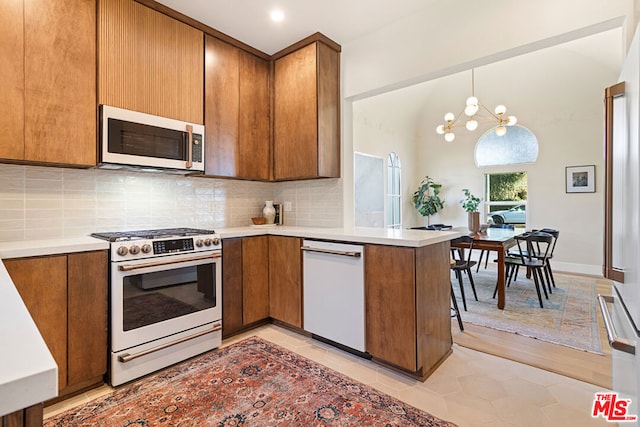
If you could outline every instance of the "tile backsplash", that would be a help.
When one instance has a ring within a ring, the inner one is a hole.
[[[329,179],[275,183],[189,177],[165,174],[93,169],[88,170],[14,165],[0,165],[0,241],[9,241],[84,236],[93,232],[172,227],[224,228],[250,225],[250,217],[261,215],[264,200],[291,201],[292,211],[283,213],[285,225],[332,227],[342,226],[342,179]]]

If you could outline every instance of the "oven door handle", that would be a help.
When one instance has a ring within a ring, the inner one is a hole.
[[[222,329],[222,327],[220,323],[214,325],[212,329],[208,329],[199,333],[182,338],[165,344],[160,345],[138,353],[133,354],[125,353],[118,356],[118,361],[122,363],[126,363],[136,359],[170,347],[187,341],[193,339],[218,331]]]
[[[164,261],[157,261],[145,263],[137,264],[127,264],[119,265],[118,268],[119,271],[131,271],[151,267],[161,266],[181,263],[193,261],[203,260],[210,259],[221,258],[221,254],[217,253],[217,254],[208,255],[204,256],[187,258],[182,258],[178,260]]]

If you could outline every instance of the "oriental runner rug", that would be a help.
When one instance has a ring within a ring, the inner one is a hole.
[[[590,277],[567,275],[558,273],[554,274],[556,285],[548,300],[542,295],[544,308],[540,308],[533,279],[527,279],[521,270],[517,280],[505,289],[505,310],[497,309],[497,299],[492,298],[497,278],[495,268],[490,266],[485,270],[481,268],[479,272],[472,271],[479,301],[475,301],[467,276],[463,274],[463,281],[468,311],[463,310],[458,281],[452,274],[453,288],[457,298],[463,322],[467,322],[482,326],[518,334],[595,353],[602,354],[598,320],[596,287],[598,279]]]
[[[44,426],[106,426],[113,427],[198,426],[404,426],[456,427],[451,424],[339,373],[258,337],[252,337],[238,343],[211,352],[119,388],[114,392],[45,420]]]

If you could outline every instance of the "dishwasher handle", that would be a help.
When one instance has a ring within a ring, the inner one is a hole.
[[[349,257],[360,258],[361,256],[361,252],[353,251],[343,251],[327,249],[317,248],[312,247],[308,246],[301,246],[301,251],[320,253]]]
[[[635,344],[623,338],[619,338],[615,330],[611,316],[606,303],[615,303],[615,300],[613,296],[599,295],[597,297],[604,322],[605,327],[609,344],[614,349],[635,355]]]

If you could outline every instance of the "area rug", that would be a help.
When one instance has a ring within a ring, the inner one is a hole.
[[[93,426],[126,427],[181,426],[203,427],[208,426],[427,426],[456,427],[449,423],[274,344],[256,337],[252,337],[238,343],[211,352],[120,388],[108,395],[45,420],[44,426]]]
[[[602,354],[597,316],[596,297],[596,279],[569,275],[555,274],[556,287],[546,300],[542,294],[544,308],[540,308],[533,280],[526,278],[521,270],[518,279],[505,289],[505,310],[497,309],[497,299],[492,298],[497,278],[495,268],[490,266],[485,271],[481,268],[478,273],[472,270],[479,301],[475,301],[467,276],[463,275],[468,312],[463,310],[458,281],[452,274],[454,292],[457,296],[463,322],[467,322],[483,326],[536,338],[545,341],[596,353]]]
[[[173,318],[192,313],[197,311],[197,308],[191,305],[159,292],[151,292],[130,297],[123,300],[123,329],[127,331]]]

